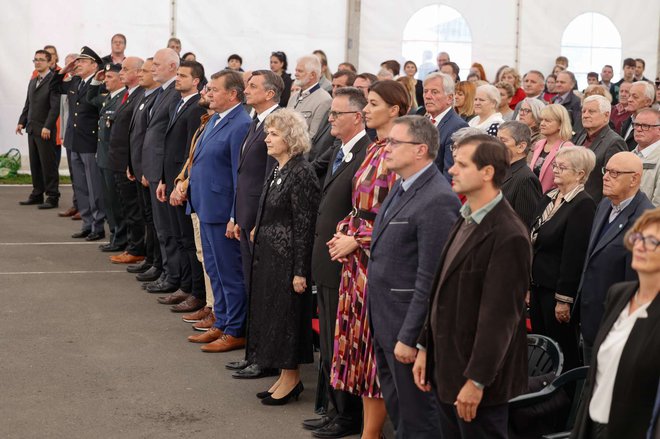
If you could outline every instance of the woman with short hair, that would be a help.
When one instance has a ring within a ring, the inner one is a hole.
[[[468,122],[469,126],[482,129],[492,136],[496,136],[499,124],[504,121],[501,114],[497,110],[500,103],[500,94],[498,89],[494,85],[487,84],[477,87],[474,102],[474,109],[476,116]]]
[[[521,76],[515,68],[511,67],[507,67],[502,70],[500,74],[499,82],[501,81],[509,83],[514,89],[514,94],[509,105],[511,110],[514,110],[517,104],[524,99],[525,99],[526,95],[524,91],[521,87],[522,79],[521,81]]]
[[[539,129],[541,118],[541,112],[546,105],[546,103],[538,99],[530,98],[525,98],[521,103],[518,113],[517,120],[526,124],[531,129],[531,141],[530,154],[528,157],[528,163],[531,159],[534,145],[540,140],[542,136],[540,133]]]

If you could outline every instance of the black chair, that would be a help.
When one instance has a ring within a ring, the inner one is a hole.
[[[527,334],[528,352],[528,377],[535,377],[552,373],[556,376],[560,376],[563,369],[564,357],[559,345],[555,341],[548,337],[536,334]]]
[[[589,367],[585,366],[573,369],[559,376],[548,386],[537,392],[521,395],[509,401],[510,425],[510,436],[519,438],[530,437],[542,437],[546,439],[557,439],[568,438],[573,427],[578,409],[582,396],[582,391],[588,372]]]

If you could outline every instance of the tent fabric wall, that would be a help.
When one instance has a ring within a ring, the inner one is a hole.
[[[520,28],[519,67],[522,72],[534,67],[546,72],[550,71],[555,56],[559,55],[563,30],[573,18],[584,12],[598,12],[610,18],[617,27],[622,37],[622,56],[643,57],[647,63],[647,77],[655,77],[658,55],[660,3],[637,0],[619,2],[556,0],[551,4],[534,0],[513,0],[503,1],[475,0],[468,2],[457,0],[409,0],[405,2],[361,0],[360,27],[359,70],[376,72],[382,60],[395,58],[405,62],[401,54],[403,30],[410,17],[421,8],[434,4],[450,6],[462,14],[470,28],[472,39],[472,59],[484,65],[490,79],[501,64],[513,65],[516,55],[516,23],[518,4],[521,14]],[[171,0],[154,0],[147,2],[116,0],[109,2],[75,0],[53,3],[35,0],[18,3],[1,0],[5,12],[0,18],[0,35],[5,63],[0,64],[0,113],[0,154],[17,145],[27,159],[27,139],[13,134],[24,101],[34,50],[53,43],[58,49],[62,60],[67,53],[78,51],[82,45],[90,46],[103,56],[109,52],[111,34],[122,32],[128,37],[127,54],[147,57],[165,44],[170,34]],[[175,0],[175,32],[183,43],[182,50],[195,52],[209,74],[224,68],[228,54],[237,53],[243,57],[245,69],[268,68],[270,51],[285,50],[289,59],[289,72],[294,71],[296,58],[320,47],[327,53],[331,70],[345,59],[347,0],[320,0],[313,2],[294,0],[229,2],[213,0]],[[598,72],[601,66],[593,66]]]

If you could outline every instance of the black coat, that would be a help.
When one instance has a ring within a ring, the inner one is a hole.
[[[82,81],[80,77],[75,76],[68,82],[63,81],[64,75],[56,73],[51,81],[50,86],[56,93],[67,95],[69,108],[69,113],[64,142],[64,146],[78,153],[96,153],[97,148],[98,136],[97,132],[98,128],[99,113],[98,108],[90,103],[86,98],[87,90],[90,85],[91,79],[86,82],[79,88]]]
[[[125,90],[124,89],[113,97],[109,93],[105,94],[101,94],[101,85],[89,85],[87,93],[87,99],[89,103],[97,107],[99,111],[98,130],[98,142],[96,156],[98,166],[105,169],[110,169],[108,160],[109,154],[109,144],[112,125],[116,110],[121,104]]]
[[[308,155],[308,161],[313,162],[321,156],[337,142],[337,140],[331,133],[331,126],[328,120],[328,114],[330,110],[329,109],[323,117],[323,121],[321,125],[311,141],[312,145]],[[320,180],[321,176],[319,176]]]
[[[193,136],[200,125],[202,115],[206,113],[206,109],[198,105],[201,96],[197,94],[187,100],[178,112],[175,113],[178,103],[171,108],[170,121],[168,125],[164,141],[163,160],[163,165],[161,177],[161,181],[166,185],[166,190],[168,195],[173,191],[175,178],[179,175],[185,161],[188,157]]]
[[[38,87],[36,87],[37,81],[36,77],[29,81],[26,100],[18,122],[25,128],[27,134],[40,136],[42,128],[46,128],[50,130],[53,136],[55,136],[56,122],[59,115],[60,105],[60,95],[50,88],[50,84],[54,75],[52,72],[48,72]]]
[[[139,182],[143,175],[142,162],[142,150],[148,122],[148,114],[159,92],[157,88],[147,96],[145,91],[136,105],[131,119],[129,133],[129,169]]]
[[[501,188],[503,194],[511,206],[525,224],[530,227],[535,217],[538,204],[543,194],[541,185],[539,179],[529,167],[524,158],[511,164],[508,170]]]
[[[644,439],[649,426],[656,396],[660,374],[660,298],[659,294],[647,309],[647,318],[637,318],[626,342],[618,366],[613,391],[606,439]],[[614,284],[608,292],[603,320],[594,344],[592,361],[572,434],[571,439],[589,439],[591,435],[591,423],[589,415],[589,407],[593,393],[598,365],[598,350],[610,332],[619,315],[628,305],[639,286],[637,281]]]
[[[125,172],[129,161],[129,131],[134,111],[144,94],[144,88],[138,87],[129,95],[127,99],[115,112],[114,116],[111,120],[112,128],[110,133],[108,163],[109,168],[117,172]]]
[[[147,117],[147,129],[145,133],[142,149],[142,168],[145,178],[150,182],[158,183],[162,176],[163,161],[164,155],[165,135],[169,124],[172,107],[176,106],[180,98],[180,94],[175,89],[175,84],[173,81],[166,89],[162,90],[156,98]]]
[[[335,147],[329,161],[329,168],[323,185],[316,223],[312,259],[312,275],[316,283],[331,288],[339,288],[341,277],[342,264],[331,260],[326,242],[330,240],[336,231],[337,224],[349,214],[352,208],[353,177],[364,161],[367,148],[372,142],[366,134],[355,144],[351,150],[353,157],[349,162],[343,161],[333,176],[331,168],[341,145]]]
[[[249,298],[250,320],[248,324],[248,353],[250,361],[266,367],[293,369],[302,363],[313,362],[311,322],[312,308],[310,266],[315,216],[318,206],[320,189],[317,178],[310,164],[300,154],[290,159],[280,171],[276,169],[264,184],[255,229],[253,258]],[[308,289],[300,294],[294,292],[292,282],[295,275],[306,278]]]
[[[624,140],[626,144],[629,151],[633,151],[636,148],[637,144],[636,140],[634,138],[634,129],[629,131],[631,132],[626,136],[626,132],[627,133],[631,125],[633,120],[633,116],[631,116],[622,122],[621,131],[620,135]]]
[[[572,128],[574,133],[581,131],[582,127],[581,116],[581,106],[582,108],[581,100],[571,91],[561,105],[565,107],[569,114],[570,115]]]

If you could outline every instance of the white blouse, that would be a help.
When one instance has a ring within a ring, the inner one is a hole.
[[[504,122],[502,115],[498,111],[490,116],[486,119],[482,121],[480,116],[476,116],[469,121],[468,124],[469,126],[481,129],[486,130],[493,124],[495,123],[499,124]]]
[[[624,308],[605,339],[600,346],[597,355],[597,369],[594,390],[589,407],[589,416],[594,421],[603,424],[607,424],[609,419],[612,397],[618,368],[623,350],[635,323],[638,318],[647,318],[647,309],[651,302],[641,306],[631,314],[629,314],[629,304]]]

